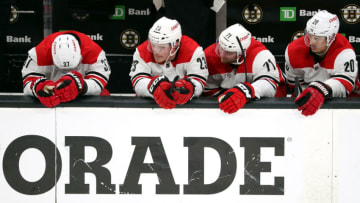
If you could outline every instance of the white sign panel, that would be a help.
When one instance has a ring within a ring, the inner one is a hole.
[[[66,108],[44,109],[12,109],[0,109],[0,120],[3,134],[0,138],[0,157],[2,168],[0,175],[0,196],[8,202],[47,202],[68,203],[83,201],[88,202],[189,202],[222,202],[225,198],[234,202],[248,202],[253,203],[268,202],[285,203],[322,202],[327,203],[335,200],[352,201],[356,189],[349,189],[352,180],[360,179],[358,172],[360,163],[351,149],[356,146],[355,137],[348,137],[356,128],[348,128],[359,121],[360,110],[330,110],[322,109],[313,117],[304,117],[295,109],[243,109],[232,115],[225,114],[217,109],[176,109],[172,110],[121,108]],[[347,167],[351,159],[351,168]],[[347,155],[346,159],[339,158]]]
[[[25,203],[54,202],[55,196],[54,179],[43,178],[44,174],[47,177],[54,177],[54,167],[46,165],[46,161],[45,157],[54,156],[55,144],[55,115],[54,110],[46,109],[20,109],[16,108],[4,109],[0,109],[0,124],[1,128],[0,145],[0,160],[1,164],[0,177],[0,194],[2,202],[17,203]],[[48,164],[53,164],[52,159],[48,159]],[[48,154],[43,154],[40,150],[48,151]],[[41,145],[45,143],[49,145]]]
[[[359,131],[360,117],[360,110],[334,110],[333,133],[334,143],[335,141],[333,157],[334,161],[334,181],[334,202],[360,202],[360,196],[358,195],[358,191],[359,187],[357,186],[360,181],[360,161],[359,157],[360,153],[360,149],[359,145],[360,141]]]

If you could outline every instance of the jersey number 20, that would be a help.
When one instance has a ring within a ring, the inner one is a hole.
[[[351,60],[345,63],[344,64],[345,68],[345,72],[354,72],[355,70],[354,65],[354,61],[352,58]]]

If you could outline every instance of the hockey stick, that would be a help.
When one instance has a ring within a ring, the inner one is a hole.
[[[177,77],[176,75],[173,81],[172,80],[171,86],[169,92],[170,96],[172,94],[175,88],[175,83],[179,78],[178,74]]]
[[[246,59],[244,50],[240,40],[238,36],[236,36],[237,42],[238,42],[241,49],[244,60],[245,70],[245,82],[247,82],[247,72]]]
[[[296,97],[301,94],[302,90],[298,77],[295,77],[295,84],[294,93]]]

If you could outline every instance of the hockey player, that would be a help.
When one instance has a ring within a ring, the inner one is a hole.
[[[156,21],[149,31],[148,36],[148,40],[139,45],[136,50],[133,57],[133,61],[130,73],[133,88],[137,95],[143,97],[152,97],[160,107],[167,109],[173,108],[177,105],[182,105],[188,102],[194,97],[201,95],[206,84],[206,80],[208,73],[205,56],[202,48],[192,39],[182,34],[180,24],[175,20],[163,17]],[[180,78],[179,81],[175,79]]]
[[[93,41],[85,34],[75,31],[55,32],[48,36],[37,46],[29,50],[27,59],[22,69],[23,85],[23,90],[25,95],[31,95],[38,98],[41,103],[47,107],[55,107],[61,102],[66,102],[74,100],[79,95],[109,95],[109,93],[105,88],[108,82],[111,71],[106,58],[105,53],[98,44]]]
[[[218,96],[218,100],[220,109],[229,114],[236,112],[241,108],[249,101],[255,98],[281,96],[286,96],[286,91],[281,71],[279,67],[276,63],[275,58],[269,50],[261,43],[254,39],[249,31],[239,24],[234,24],[223,31],[220,35],[216,43],[211,45],[205,49],[205,53],[209,71],[209,75],[207,83],[204,93],[205,96]],[[278,88],[281,83],[283,88]]]
[[[299,90],[304,89],[300,95],[295,99],[295,103],[298,105],[298,109],[303,115],[307,116],[315,114],[317,110],[321,107],[325,100],[334,97],[347,97],[354,89],[358,70],[358,66],[354,49],[345,37],[338,33],[339,27],[339,20],[337,16],[326,11],[322,10],[308,20],[306,27],[304,36],[290,43],[286,49],[285,56],[286,63],[285,68],[288,84],[291,89],[295,89],[295,80],[299,80]]]

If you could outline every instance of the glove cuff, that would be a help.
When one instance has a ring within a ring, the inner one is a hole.
[[[194,96],[195,92],[195,84],[193,83],[191,78],[184,78],[187,82],[191,83],[192,87],[192,93],[193,91],[192,98]]]
[[[72,71],[66,74],[65,75],[65,76],[69,76],[70,77],[74,80],[79,93],[79,94],[83,92],[84,89],[85,91],[85,85],[87,90],[87,87],[82,75],[82,74],[76,71]]]
[[[250,83],[244,82],[246,83],[240,83],[235,86],[234,87],[240,90],[245,96],[247,100],[248,101],[254,98],[255,96],[255,92],[253,87]]]
[[[151,81],[149,83],[148,87],[148,91],[152,94],[154,93],[156,89],[160,84],[160,83],[165,81],[169,82],[168,78],[166,76],[162,75],[161,76],[157,76],[153,77]]]
[[[332,89],[328,85],[324,83],[319,81],[314,81],[316,82],[311,82],[309,86],[310,87],[311,87],[317,90],[323,95],[325,99],[331,98],[332,94]]]
[[[32,92],[35,97],[39,97],[38,96],[37,92],[40,90],[43,90],[45,86],[46,85],[50,83],[52,84],[50,85],[54,85],[53,81],[49,80],[45,78],[40,78],[36,80],[32,83],[31,88]]]

